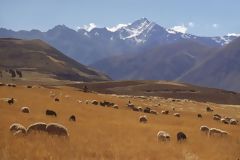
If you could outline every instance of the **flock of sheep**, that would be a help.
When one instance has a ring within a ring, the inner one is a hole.
[[[26,128],[22,125],[18,123],[15,123],[10,126],[10,132],[17,136],[18,135],[28,135],[34,132],[44,132],[49,134],[50,135],[55,135],[67,137],[70,136],[66,127],[60,124],[56,123],[51,123],[47,124],[42,122],[38,122],[33,124],[32,124]],[[206,126],[200,126],[200,132],[201,132],[209,136],[225,136],[229,135],[229,133],[220,129],[214,128],[210,128]],[[138,106],[138,107],[129,101],[127,105],[128,108],[134,111],[147,113],[156,115],[159,114],[156,110],[154,110],[149,107],[141,108],[143,107]],[[85,104],[99,105],[103,107],[110,107],[115,109],[119,109],[118,105],[114,103],[106,101],[102,101],[92,100],[87,100],[86,99]],[[239,123],[236,119],[229,117],[220,116],[219,114],[214,114],[213,116],[213,120],[220,121],[226,124],[236,125]],[[158,142],[160,141],[167,142],[165,141],[170,141],[171,137],[169,133],[165,131],[159,131],[157,134],[157,138]],[[186,134],[183,132],[178,132],[176,135],[177,141],[182,142],[186,140],[187,138]],[[45,113],[48,116],[52,116],[57,117],[57,113],[55,111],[47,109]],[[147,124],[148,120],[148,119],[146,115],[141,115],[139,118],[139,122]],[[20,112],[26,113],[30,113],[30,109],[27,107],[22,107]],[[182,116],[181,115],[180,113],[175,112],[175,108],[172,108],[173,114],[173,116],[178,117]],[[11,98],[7,101],[9,105],[10,105],[14,104],[15,100],[14,98]],[[166,115],[170,114],[170,110],[163,110],[162,109],[161,114]],[[76,118],[74,114],[69,117],[69,121],[71,121],[75,122]],[[61,100],[51,95],[52,93],[49,95],[54,98],[54,101],[58,102]],[[214,112],[212,111],[214,110],[207,106],[206,111],[209,112]],[[202,115],[198,113],[197,116],[198,118],[202,118]],[[6,86],[12,87],[16,87],[16,85],[8,85]],[[0,86],[2,86],[2,83],[0,83]],[[83,101],[79,101],[80,104]],[[30,88],[32,87],[28,87],[26,88]]]

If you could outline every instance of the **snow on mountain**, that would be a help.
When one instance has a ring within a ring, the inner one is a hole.
[[[179,26],[175,26],[170,29],[170,30],[178,32],[185,34],[187,31],[188,30],[186,26],[185,25],[181,25]]]
[[[240,37],[240,34],[234,33],[228,33],[227,36],[229,36]]]
[[[112,32],[116,32],[118,30],[131,24],[132,23],[127,23],[129,24],[119,24],[115,26],[111,27],[106,27],[107,29],[108,30]]]
[[[98,26],[94,23],[90,23],[87,25],[83,25],[83,27],[77,27],[78,31],[80,29],[83,29],[89,32],[93,29],[97,27]]]

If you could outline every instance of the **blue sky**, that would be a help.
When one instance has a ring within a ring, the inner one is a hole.
[[[129,23],[142,17],[145,17],[167,28],[177,26],[181,29],[185,27],[188,33],[199,35],[207,36],[224,35],[228,33],[240,33],[240,0],[0,0],[0,27],[16,30],[20,30],[25,29],[25,30],[38,29],[45,31],[59,24],[64,24],[69,27],[75,29],[79,26],[83,26],[84,24],[95,23],[98,27],[113,26],[120,23]]]

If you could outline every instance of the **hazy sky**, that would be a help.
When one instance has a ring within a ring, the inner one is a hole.
[[[0,27],[16,30],[20,30],[24,29],[29,30],[34,29],[38,29],[45,31],[59,24],[64,24],[69,27],[75,29],[79,26],[83,26],[84,24],[95,23],[98,27],[113,26],[120,23],[129,23],[142,17],[145,17],[167,28],[178,26],[177,29],[184,29],[189,33],[206,36],[221,35],[229,33],[240,33],[240,0],[0,0]]]

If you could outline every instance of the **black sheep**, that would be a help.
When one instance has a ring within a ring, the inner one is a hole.
[[[46,110],[46,115],[49,116],[53,116],[57,117],[57,115],[55,111],[50,110]]]
[[[187,136],[182,132],[178,132],[177,135],[177,141],[181,142],[186,140],[187,138]]]

